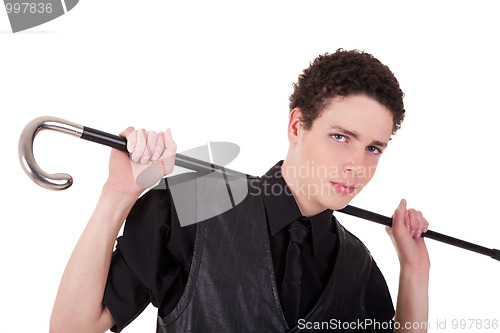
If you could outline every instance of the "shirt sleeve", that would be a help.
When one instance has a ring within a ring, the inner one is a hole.
[[[158,296],[160,292],[154,282],[158,273],[157,268],[161,255],[163,240],[169,235],[170,229],[171,199],[168,189],[161,189],[153,188],[136,201],[126,220],[123,235],[118,238],[116,248],[113,253],[109,272],[103,298],[103,305],[108,308],[115,322],[115,326],[111,328],[113,332],[119,332],[137,317],[151,302],[158,307]]]
[[[103,305],[107,307],[113,317],[115,324],[111,329],[112,332],[119,332],[137,317],[147,306],[150,302],[148,288],[141,283],[127,264],[121,253],[117,250],[113,254],[110,271],[108,277],[107,283],[104,294]]]
[[[379,324],[373,326],[376,332],[393,332],[393,320],[395,312],[392,300],[386,281],[376,263],[373,260],[372,270],[369,282],[366,297],[366,306],[368,318]]]

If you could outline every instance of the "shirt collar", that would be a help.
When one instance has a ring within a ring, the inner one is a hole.
[[[302,216],[299,208],[281,173],[281,167],[284,161],[281,160],[261,177],[261,191],[267,214],[271,235],[273,236],[281,230]],[[324,237],[328,231],[332,218],[333,210],[327,209],[322,212],[314,216],[310,217],[311,223],[313,246],[313,256],[318,252]]]

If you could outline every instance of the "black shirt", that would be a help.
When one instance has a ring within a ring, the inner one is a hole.
[[[139,315],[150,302],[158,308],[158,315],[163,317],[170,313],[177,304],[186,286],[194,247],[196,224],[181,227],[168,188],[165,190],[151,190],[139,199],[130,212],[125,225],[123,236],[119,237],[113,256],[103,300],[103,304],[107,306],[115,321],[114,331],[120,331]],[[333,210],[328,209],[310,218],[311,224],[311,235],[304,245],[304,269],[301,295],[300,314],[305,315],[318,299],[325,288],[333,268],[337,242],[332,217]],[[294,198],[281,175],[282,160],[261,177],[261,192],[266,210],[272,255],[278,291],[282,284],[288,242],[287,229],[288,225],[302,216]],[[368,318],[375,319],[379,322],[388,322],[394,317],[394,310],[390,294],[382,274],[374,262],[367,292],[366,303]]]

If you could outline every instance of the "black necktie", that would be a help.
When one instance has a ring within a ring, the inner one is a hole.
[[[284,315],[289,327],[294,327],[298,321],[301,290],[301,284],[303,268],[302,261],[302,245],[306,239],[309,232],[309,227],[303,223],[308,220],[303,217],[292,223],[289,228],[290,240],[287,251],[286,258],[285,270],[280,293]]]

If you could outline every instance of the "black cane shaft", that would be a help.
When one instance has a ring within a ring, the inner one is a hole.
[[[461,248],[485,255],[492,257],[492,258],[500,261],[500,251],[495,249],[491,249],[481,246],[465,241],[439,233],[429,230],[421,235],[428,238]],[[392,218],[391,218],[349,205],[338,211],[343,213],[361,218],[381,224],[391,227],[392,225]]]
[[[115,135],[98,130],[89,127],[83,126],[83,133],[81,139],[90,141],[108,146],[122,151],[127,152],[127,142],[126,138]]]
[[[246,177],[246,175],[237,171],[226,168],[200,160],[184,155],[176,153],[175,162],[177,166],[201,173],[219,172],[229,177]],[[127,146],[127,139],[123,137],[112,134],[84,126],[82,136],[79,138],[90,141],[111,147],[128,153]]]
[[[465,241],[455,238],[439,233],[429,230],[421,235],[427,238],[439,241],[444,243],[462,248],[468,250],[485,255],[493,257],[494,253],[493,252],[494,250]]]
[[[392,225],[392,218],[391,218],[359,208],[353,206],[347,205],[346,207],[338,211],[346,214],[361,218],[387,226],[391,227]]]

